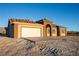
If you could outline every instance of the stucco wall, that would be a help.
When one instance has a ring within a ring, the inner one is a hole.
[[[14,37],[14,24],[8,24],[7,32],[7,36],[12,37]]]

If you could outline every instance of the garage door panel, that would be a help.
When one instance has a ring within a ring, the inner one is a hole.
[[[22,28],[21,31],[22,32],[21,36],[22,38],[27,37],[41,37],[41,29],[39,28]]]

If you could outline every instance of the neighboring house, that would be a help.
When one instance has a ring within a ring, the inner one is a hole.
[[[79,31],[68,31],[67,34],[69,36],[79,36]]]
[[[46,19],[44,19],[34,22],[29,20],[17,19],[10,19],[8,23],[8,28],[7,35],[11,37],[17,38],[21,38],[34,37],[46,37],[59,36],[66,36],[67,34],[66,27],[57,26],[55,25],[50,21]]]
[[[0,36],[5,36],[6,34],[6,28],[4,27],[0,27]]]

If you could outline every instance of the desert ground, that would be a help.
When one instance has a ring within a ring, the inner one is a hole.
[[[52,37],[38,38],[27,38],[17,39],[1,36],[0,37],[0,56],[79,56],[79,36],[72,36],[58,37]]]

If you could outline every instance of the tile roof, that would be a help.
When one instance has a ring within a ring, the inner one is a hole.
[[[35,22],[34,22],[28,19],[9,19],[10,22],[19,22],[30,23],[37,23]]]

